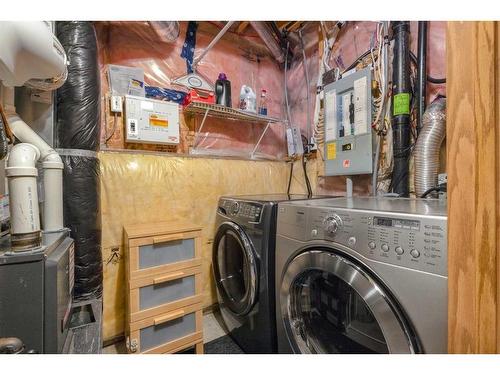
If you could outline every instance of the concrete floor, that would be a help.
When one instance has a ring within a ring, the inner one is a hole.
[[[221,316],[217,313],[208,313],[203,316],[203,325],[204,343],[206,343],[216,339],[226,334],[225,330],[219,322]],[[103,348],[102,353],[105,354],[126,354],[127,352],[124,339],[114,344]]]

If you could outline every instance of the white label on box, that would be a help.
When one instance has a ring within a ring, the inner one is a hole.
[[[133,138],[137,138],[138,134],[138,121],[135,119],[128,119],[128,124],[127,128],[128,136]]]
[[[367,77],[365,76],[361,78],[354,81],[354,123],[355,129],[354,134],[359,135],[364,134],[368,132],[367,113],[367,107],[366,103],[367,99],[366,95],[367,87]]]
[[[350,116],[350,112],[349,110],[351,102],[351,94],[350,92],[348,93],[343,95],[342,98],[342,125],[344,129],[344,136],[350,135],[352,134],[351,129]]]
[[[337,107],[336,100],[336,90],[325,92],[325,141],[328,142],[336,140],[337,136],[337,114],[336,105]]]

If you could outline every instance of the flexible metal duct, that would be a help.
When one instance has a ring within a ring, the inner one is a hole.
[[[439,167],[439,153],[442,142],[445,136],[446,126],[446,116],[445,112],[446,106],[446,98],[438,98],[428,107],[423,116],[423,127],[419,135],[415,148],[415,189],[417,197],[421,197],[427,190],[436,186]],[[430,198],[433,194],[428,195]]]
[[[261,21],[251,21],[250,23],[251,25],[266,45],[276,60],[281,64],[285,61],[285,55],[276,38],[275,35],[269,26],[265,22]]]

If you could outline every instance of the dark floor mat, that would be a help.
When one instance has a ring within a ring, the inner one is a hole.
[[[204,348],[205,354],[244,354],[243,350],[227,335],[220,337],[205,344],[204,343]]]
[[[244,354],[241,348],[227,335],[218,338],[209,342],[204,344],[204,354]],[[178,354],[194,354],[195,352],[194,348],[190,348]]]

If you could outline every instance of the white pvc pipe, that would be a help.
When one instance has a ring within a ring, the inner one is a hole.
[[[39,208],[38,204],[37,183],[38,172],[35,166],[40,156],[40,152],[35,146],[25,143],[21,143],[14,146],[10,152],[7,160],[6,175],[8,179],[9,197],[11,216],[11,234],[21,234],[35,233],[40,231]]]
[[[63,217],[63,186],[62,182],[64,166],[59,155],[56,153],[47,155],[42,164],[44,171],[43,182],[44,180],[43,223],[43,227],[44,231],[57,231],[64,228]]]
[[[33,144],[35,146],[39,149],[40,153],[41,160],[44,160],[49,154],[56,153],[51,146],[46,143],[39,135],[16,114],[8,116],[8,123],[10,128],[12,132],[21,142]]]
[[[45,197],[43,205],[43,229],[46,231],[57,231],[64,228],[63,219],[63,212],[62,173],[64,166],[60,157],[54,149],[49,145],[37,134],[17,115],[11,115],[8,120],[10,127],[15,137],[24,142],[34,145],[40,151],[40,158],[44,172],[44,195]]]

